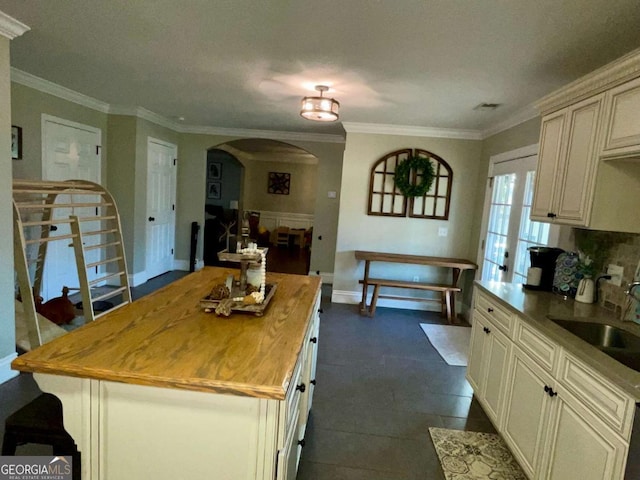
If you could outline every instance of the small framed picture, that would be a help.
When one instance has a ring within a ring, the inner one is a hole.
[[[11,126],[11,147],[12,159],[17,160],[22,158],[22,128],[17,126]]]
[[[207,197],[208,199],[219,200],[221,197],[221,182],[218,182],[214,181],[212,182],[208,182],[207,191]]]
[[[222,163],[218,162],[212,162],[208,164],[208,179],[211,180],[221,180]]]

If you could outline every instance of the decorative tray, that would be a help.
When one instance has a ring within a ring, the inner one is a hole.
[[[226,249],[217,253],[219,261],[238,262],[257,262],[261,261],[261,250],[266,254],[268,250],[267,248],[259,248],[259,252],[254,254],[240,253],[232,253],[227,251]]]
[[[276,290],[277,284],[265,284],[265,300],[260,304],[245,304],[241,301],[235,302],[231,306],[231,311],[234,312],[234,311],[247,313],[251,313],[257,316],[262,316],[273,296]],[[200,307],[213,313],[218,305],[220,304],[221,300],[205,297],[200,300]],[[231,293],[231,298],[244,296],[244,293],[239,291],[235,286]]]

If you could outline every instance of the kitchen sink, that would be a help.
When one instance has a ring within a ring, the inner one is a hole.
[[[574,321],[565,319],[549,318],[552,321],[571,333],[597,348],[626,366],[640,372],[640,337],[627,331],[612,325],[592,322]]]

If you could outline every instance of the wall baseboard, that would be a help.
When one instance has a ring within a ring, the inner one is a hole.
[[[134,274],[128,274],[130,286],[133,287],[139,286],[147,281],[147,278],[146,271],[142,271]]]
[[[0,384],[1,384],[17,376],[19,372],[11,369],[11,362],[18,356],[15,352],[10,354],[5,357],[0,359]]]
[[[439,299],[412,300],[411,297],[402,297],[407,299],[403,300],[379,298],[377,303],[377,307],[383,307],[416,310],[440,312],[441,308]],[[346,291],[334,290],[332,293],[332,303],[359,304],[362,297],[362,291]],[[372,292],[367,296],[367,303],[371,301]],[[455,306],[458,308],[457,301]]]

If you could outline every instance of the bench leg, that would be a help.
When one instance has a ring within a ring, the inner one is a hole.
[[[367,313],[366,297],[367,293],[367,286],[369,286],[365,283],[363,283],[362,299],[359,305],[360,313],[360,314],[364,314]]]
[[[450,290],[446,290],[444,293],[447,306],[447,321],[452,324],[453,323],[457,323],[456,316],[456,303],[455,296],[454,292]]]
[[[451,324],[452,322],[453,311],[452,302],[452,292],[448,290],[447,290],[443,292],[443,293],[445,297],[446,309],[446,314],[448,323]]]
[[[378,298],[379,294],[379,288],[380,288],[378,284],[377,283],[374,287],[373,294],[369,309],[369,316],[372,317],[375,315],[375,311]]]

